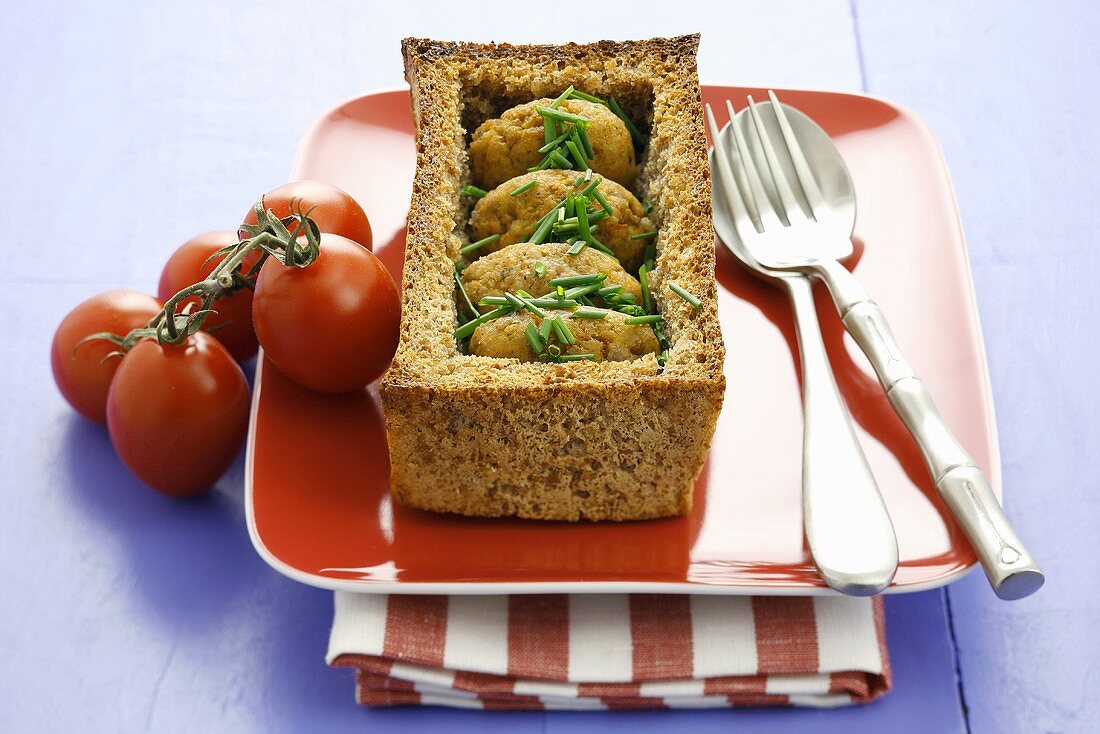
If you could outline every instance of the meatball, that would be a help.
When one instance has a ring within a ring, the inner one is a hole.
[[[514,243],[528,240],[539,220],[573,191],[577,173],[572,171],[544,170],[518,176],[495,189],[477,202],[469,220],[473,239],[480,240],[495,234],[501,234],[501,239],[478,250],[475,256],[500,250]],[[635,272],[642,261],[646,244],[643,239],[631,239],[631,235],[654,230],[654,226],[635,196],[619,184],[605,179],[598,188],[612,209],[613,215],[599,222],[595,237],[615,254],[628,272]],[[517,196],[512,196],[511,192],[533,180],[538,182],[535,187]]]
[[[561,316],[576,339],[576,344],[562,349],[565,354],[592,353],[597,361],[628,361],[659,350],[659,344],[651,326],[647,324],[625,324],[625,314],[608,310],[604,319],[573,318],[567,315]],[[470,340],[470,352],[477,355],[518,359],[526,363],[538,360],[524,332],[528,324],[539,325],[534,316],[527,312],[509,314],[478,326]]]
[[[543,119],[536,110],[537,106],[547,107],[553,100],[541,99],[509,109],[501,117],[485,121],[475,130],[468,150],[473,182],[487,191],[539,164],[544,155],[537,150],[545,144]],[[586,129],[594,155],[588,162],[593,171],[626,186],[633,184],[637,171],[633,142],[623,122],[604,105],[569,98],[560,105],[561,110],[587,118],[591,122]]]
[[[568,246],[560,243],[518,243],[475,261],[462,272],[463,285],[475,305],[485,296],[501,296],[506,291],[515,292],[522,289],[535,296],[540,296],[552,291],[548,281],[562,277],[602,273],[606,275],[605,286],[621,285],[625,293],[634,294],[637,303],[642,303],[641,283],[630,275],[612,258],[590,247],[576,255],[568,255]],[[541,276],[535,269],[536,263],[543,263]],[[482,311],[493,309],[485,306]]]

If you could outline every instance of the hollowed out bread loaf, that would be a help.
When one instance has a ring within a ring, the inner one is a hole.
[[[717,314],[709,176],[695,59],[698,36],[559,46],[482,45],[405,39],[403,49],[417,127],[417,168],[409,217],[404,271],[401,337],[397,354],[381,385],[391,460],[391,487],[396,498],[406,505],[439,512],[563,520],[626,520],[680,515],[691,509],[694,482],[704,463],[724,394],[723,349]],[[663,370],[652,353],[626,361],[547,363],[464,354],[453,334],[458,325],[454,265],[470,238],[470,201],[461,191],[470,180],[468,147],[472,131],[516,105],[556,96],[571,84],[587,94],[615,98],[649,140],[641,151],[633,193],[653,203],[649,216],[658,231],[656,265],[648,279],[671,346]],[[669,291],[671,281],[702,300],[699,310]]]
[[[510,108],[501,117],[487,120],[474,131],[469,147],[469,157],[473,184],[488,190],[526,172],[541,161],[543,154],[538,151],[545,143],[542,118],[536,108],[549,106],[553,100],[545,98]],[[595,154],[588,162],[594,172],[628,187],[634,182],[637,172],[633,141],[624,123],[605,106],[582,100],[568,99],[559,105],[560,110],[585,117],[590,123],[586,129]]]
[[[471,236],[475,241],[499,233],[501,238],[478,252],[485,253],[502,249],[514,243],[528,240],[539,219],[575,189],[573,185],[579,175],[576,171],[544,170],[521,175],[508,181],[477,202],[470,217]],[[635,271],[641,262],[647,242],[630,236],[653,230],[654,226],[637,197],[616,182],[605,179],[599,188],[613,211],[613,215],[598,222],[596,237],[617,256],[627,270]],[[510,193],[532,181],[537,181],[535,187],[515,196]]]
[[[475,305],[486,296],[501,296],[507,291],[514,292],[522,290],[536,296],[551,292],[550,281],[558,278],[596,273],[607,275],[604,284],[608,286],[621,285],[625,293],[631,294],[639,304],[642,300],[642,291],[639,281],[628,273],[611,257],[589,247],[577,255],[565,254],[570,245],[559,243],[538,244],[522,242],[476,260],[463,271],[462,277],[467,293]],[[542,270],[536,270],[536,265],[542,263]]]

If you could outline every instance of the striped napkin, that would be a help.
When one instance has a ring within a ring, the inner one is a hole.
[[[753,597],[662,595],[387,596],[337,592],[327,661],[331,666],[355,668],[358,703],[370,706],[414,704],[493,709],[701,708],[758,705],[834,706],[871,701],[890,689],[890,670],[885,646],[881,600],[843,597]]]

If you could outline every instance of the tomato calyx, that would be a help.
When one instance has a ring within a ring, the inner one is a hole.
[[[260,196],[254,206],[257,224],[242,224],[238,233],[241,238],[235,245],[224,247],[213,253],[204,265],[218,258],[222,258],[217,267],[204,279],[182,289],[166,301],[162,310],[145,326],[121,336],[110,332],[98,332],[85,337],[77,343],[76,348],[87,341],[108,340],[119,348],[104,356],[104,360],[122,356],[143,339],[154,339],[163,345],[178,345],[200,330],[208,316],[217,312],[214,305],[217,301],[245,288],[254,289],[259,271],[268,258],[274,258],[287,267],[305,268],[316,260],[320,251],[320,231],[315,221],[309,216],[311,210],[303,210],[300,199],[292,202],[290,215],[281,219],[264,206],[264,197]],[[244,265],[246,257],[259,250],[262,255],[245,270]],[[200,302],[197,309],[194,298]]]

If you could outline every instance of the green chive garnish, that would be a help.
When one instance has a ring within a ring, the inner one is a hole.
[[[549,342],[553,331],[553,325],[550,319],[544,319],[539,326],[539,332],[540,336],[544,342]]]
[[[570,122],[576,125],[585,126],[591,123],[587,118],[555,108],[536,106],[536,111],[545,118],[566,122]]]
[[[669,282],[669,288],[675,293],[690,304],[693,308],[698,309],[702,307],[702,302],[697,297],[690,293],[674,282]]]
[[[540,354],[546,346],[545,342],[540,336],[538,328],[532,323],[528,323],[524,330],[525,335],[535,354]]]
[[[613,213],[613,210],[601,192],[597,189],[593,189],[592,194],[599,203],[606,215],[610,217]]]
[[[573,163],[567,158],[561,154],[559,150],[554,150],[549,153],[549,157],[552,163],[556,164],[563,169],[569,169],[573,168]]]
[[[532,243],[539,244],[545,242],[549,235],[554,221],[550,215],[547,215],[537,227],[530,240]]]
[[[533,179],[511,191],[509,195],[516,197],[534,188],[538,185],[538,179]]]
[[[574,98],[606,106],[607,102],[599,98],[574,89],[570,94]]]
[[[623,285],[612,285],[610,286],[602,287],[595,291],[595,295],[602,298],[606,298],[607,296],[614,295],[623,291]]]
[[[655,268],[656,245],[654,241],[650,240],[645,249],[644,254],[644,260],[649,271],[652,272]]]
[[[649,283],[647,266],[644,264],[639,267],[638,275],[642,290],[643,300],[643,306],[647,312],[653,312],[653,303]]]
[[[572,156],[578,167],[587,165],[587,160],[580,148],[572,139],[564,143]]]
[[[505,306],[511,303],[505,296],[484,296],[479,300],[478,305],[481,306]]]
[[[552,321],[552,327],[557,335],[560,342],[567,345],[572,345],[576,343],[576,339],[563,320],[559,317],[555,317]]]
[[[603,253],[613,258],[618,262],[619,260],[618,256],[610,249],[594,236],[590,235],[588,242],[589,245]],[[591,231],[595,231],[596,227],[593,227]]]
[[[622,120],[628,131],[636,146],[640,147],[644,147],[646,141],[644,137],[638,129],[625,113],[619,105],[616,99],[613,96],[608,98],[608,106],[614,114]]]
[[[564,354],[558,357],[556,361],[563,362],[568,362],[588,360],[596,361],[595,355],[591,353],[584,353],[580,354]]]
[[[524,308],[540,318],[546,318],[546,313],[527,296],[518,296],[506,292],[505,296],[512,304],[518,308]]]
[[[501,238],[501,234],[494,234],[459,249],[462,255],[466,255],[475,251],[483,247],[496,242]]]
[[[573,312],[572,318],[597,319],[605,319],[608,312],[599,310],[582,308]]]
[[[544,134],[544,142],[548,144],[555,139],[559,135],[555,121],[553,119],[543,116]]]
[[[454,276],[456,287],[463,299],[464,304],[467,306],[471,314],[476,318],[479,314],[478,310],[474,305],[467,292],[465,289],[458,270],[456,269]]]
[[[567,251],[567,255],[577,255],[581,253],[589,244],[584,240],[577,240]]]
[[[576,210],[577,224],[580,235],[584,240],[589,241],[591,237],[590,227],[588,219],[587,208],[587,198],[583,196],[578,198],[578,206],[576,206]]]
[[[625,319],[624,323],[629,325],[642,324],[653,324],[662,321],[663,317],[660,315],[641,315],[637,316],[630,316]]]
[[[577,194],[580,196],[588,197],[599,185],[603,183],[603,179],[600,177],[594,177],[588,185]]]
[[[652,209],[652,205],[647,198],[643,198],[642,203],[644,211],[647,215]]]
[[[473,319],[455,330],[455,338],[459,341],[466,339],[482,324],[513,312],[512,307],[502,306],[490,312]]]
[[[594,158],[595,156],[593,147],[590,141],[589,137],[585,128],[574,128],[577,130],[580,143],[588,158]]]
[[[537,277],[541,278],[545,276],[547,269],[545,264],[541,261],[537,261],[534,265],[534,270]]]
[[[646,239],[650,239],[656,237],[659,233],[656,231],[648,231],[639,233],[630,236],[630,239],[635,240]]]
[[[558,136],[557,138],[547,143],[538,150],[539,153],[545,154],[558,147],[570,134],[568,131]]]
[[[574,87],[570,85],[549,105],[550,108],[557,109],[564,101],[575,93]]]
[[[599,290],[603,287],[602,284],[603,280],[586,285],[572,287],[565,291],[564,297],[570,299],[576,299]]]
[[[462,188],[461,193],[464,195],[479,198],[479,199],[487,196],[488,192],[478,187],[471,185],[467,185]]]
[[[594,273],[556,278],[550,281],[549,285],[553,287],[561,286],[565,287],[582,286],[600,282],[606,279],[606,274],[602,273]]]

